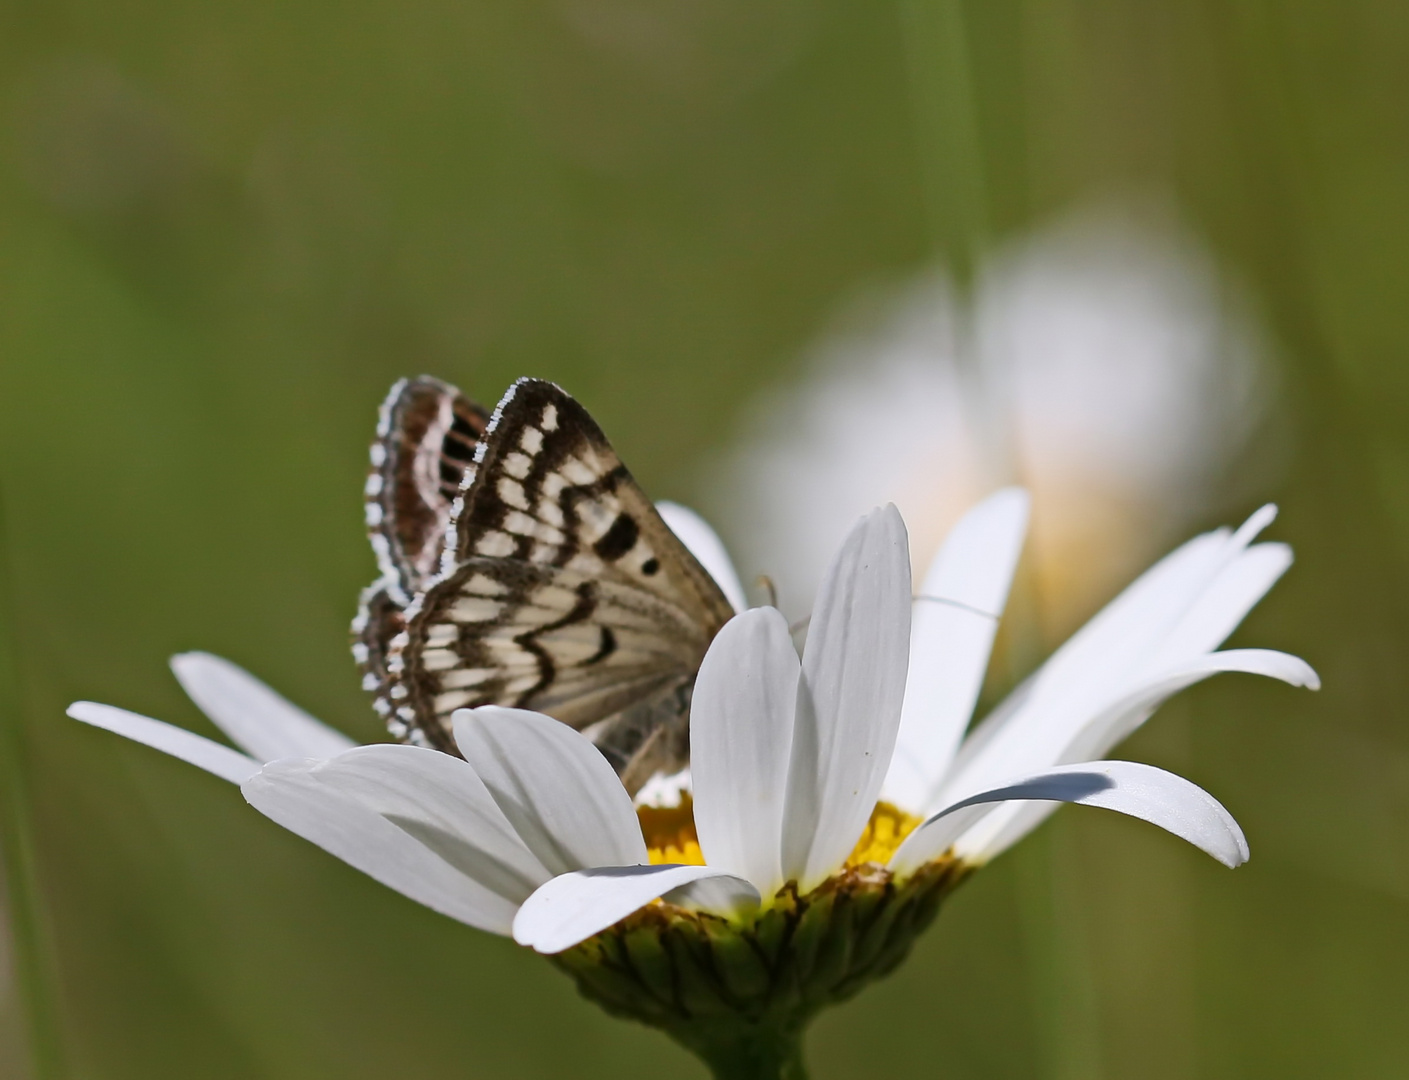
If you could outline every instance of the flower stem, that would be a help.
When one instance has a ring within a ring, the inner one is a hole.
[[[685,1044],[703,1060],[716,1080],[807,1080],[807,1071],[803,1060],[801,1031],[759,1028],[744,1036],[714,1040],[691,1040]]]
[[[54,1007],[53,978],[41,916],[42,907],[38,882],[25,765],[15,631],[17,625],[11,582],[3,502],[0,498],[0,856],[6,892],[16,978],[29,1035],[29,1050],[36,1080],[53,1080],[64,1074],[62,1043]]]

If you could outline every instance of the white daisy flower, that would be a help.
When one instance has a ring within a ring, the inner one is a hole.
[[[72,705],[69,714],[163,749],[236,783],[259,811],[394,889],[453,918],[555,956],[586,994],[609,1008],[662,1028],[727,1076],[747,1062],[758,1076],[797,1066],[800,1029],[814,1012],[896,966],[954,885],[1030,830],[1061,801],[1097,806],[1151,821],[1234,867],[1249,857],[1242,831],[1222,805],[1191,782],[1149,765],[1099,759],[1177,690],[1218,671],[1247,671],[1315,688],[1317,675],[1295,656],[1263,650],[1213,651],[1291,563],[1285,545],[1251,542],[1274,514],[1266,507],[1237,531],[1219,530],[1191,540],[1142,576],[964,739],[1026,526],[1028,497],[1008,488],[974,508],[949,535],[913,602],[905,528],[894,506],[871,513],[853,528],[825,573],[800,659],[783,616],[771,607],[744,611],[719,632],[698,674],[691,715],[691,797],[677,809],[636,807],[607,762],[586,737],[541,714],[491,706],[455,714],[455,738],[463,758],[408,745],[353,746],[231,665],[197,653],[175,661],[183,686],[252,757],[144,717],[89,702]]]

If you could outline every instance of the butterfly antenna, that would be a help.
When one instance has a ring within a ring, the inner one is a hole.
[[[760,574],[755,581],[755,585],[766,592],[768,599],[768,606],[778,608],[778,594],[776,585],[772,578],[765,574]]]

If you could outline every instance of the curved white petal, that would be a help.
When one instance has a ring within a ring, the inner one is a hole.
[[[1319,678],[1311,667],[1295,656],[1270,650],[1230,650],[1205,655],[1152,677],[1149,681],[1098,712],[1063,746],[1046,739],[1033,747],[1033,752],[1058,765],[1101,757],[1134,732],[1169,696],[1214,674],[1236,672],[1265,675],[1301,687],[1319,689]],[[1036,828],[1057,808],[1051,804],[1035,802],[1008,806],[996,811],[983,827],[982,847],[989,859],[1011,846]]]
[[[899,873],[907,873],[942,854],[977,823],[995,813],[999,806],[1017,799],[1045,799],[1054,802],[1076,802],[1113,786],[1112,778],[1086,767],[1075,771],[1058,768],[1005,784],[954,803],[931,816],[910,834],[892,857],[889,867]]]
[[[521,907],[513,923],[514,940],[545,954],[558,953],[596,934],[660,896],[691,883],[726,875],[706,866],[664,865],[648,866],[597,867],[556,877],[537,890]],[[746,894],[753,889],[747,882],[737,881],[736,892]]]
[[[309,770],[315,762],[275,762],[247,779],[241,787],[247,801],[267,817],[387,886],[424,905],[476,928],[507,935],[518,905],[460,873],[408,833],[353,798],[336,791],[314,777]]]
[[[1280,543],[1261,543],[1242,551],[1216,577],[1170,632],[1151,661],[1152,666],[1164,666],[1214,649],[1220,646],[1293,563],[1291,547]]]
[[[1159,706],[1176,693],[1217,673],[1236,672],[1264,675],[1301,687],[1319,688],[1319,680],[1312,668],[1298,657],[1271,650],[1246,649],[1204,654],[1151,674],[1130,685],[1112,699],[1082,702],[1064,709],[1056,702],[1039,721],[1026,724],[1019,732],[1009,731],[995,749],[1004,751],[1001,758],[995,751],[975,760],[974,769],[960,768],[945,785],[941,798],[950,803],[992,783],[991,775],[1001,770],[1016,771],[1034,770],[1101,757],[1135,731]]]
[[[1038,673],[1036,690],[1045,696],[1073,699],[1098,690],[1139,662],[1147,658],[1222,570],[1234,553],[1229,552],[1233,539],[1226,530],[1218,530],[1193,539],[1144,573],[1053,654]]]
[[[690,551],[695,558],[709,573],[736,611],[741,612],[748,606],[741,581],[722,541],[712,527],[696,512],[682,505],[668,501],[657,502],[655,507],[671,530]]]
[[[181,728],[112,706],[80,700],[67,708],[67,715],[77,720],[110,731],[159,750],[192,764],[228,781],[239,784],[260,770],[260,763],[246,755]]]
[[[490,706],[456,711],[453,718],[456,743],[522,839],[553,875],[595,866],[646,863],[648,856],[632,801],[604,756],[589,740],[559,721],[531,711]]]
[[[186,652],[170,658],[171,669],[189,697],[234,742],[256,759],[265,762],[288,757],[329,758],[355,745],[354,741],[317,720],[232,662],[205,652]]]
[[[1030,500],[1023,488],[1006,488],[992,495],[972,509],[955,526],[931,564],[913,607],[908,674],[896,750],[883,788],[883,799],[913,811],[925,807],[939,786],[968,723],[981,688],[1001,612],[1005,606],[1026,531]]]
[[[1298,687],[1320,689],[1320,680],[1313,668],[1300,658],[1274,650],[1244,649],[1203,654],[1151,677],[1145,684],[1134,689],[1082,724],[1075,737],[1057,751],[1055,764],[1100,757],[1131,734],[1170,696],[1215,674],[1236,672],[1268,676]]]
[[[690,739],[694,819],[701,849],[708,865],[751,881],[763,895],[771,895],[784,884],[781,855],[784,802],[789,767],[800,665],[785,618],[774,608],[763,606],[734,617],[716,636],[701,665],[691,702]]]
[[[1248,861],[1248,847],[1243,833],[1229,812],[1210,794],[1184,778],[1149,765],[1118,761],[1101,761],[1066,765],[974,795],[942,811],[910,835],[892,859],[891,868],[902,873],[911,871],[953,846],[959,856],[982,863],[998,852],[990,843],[1002,834],[985,828],[998,814],[974,815],[979,806],[1031,800],[1067,802],[1104,808],[1149,821],[1194,845],[1231,868]]]
[[[638,790],[633,798],[633,806],[638,807],[664,808],[680,806],[684,796],[694,791],[690,768],[687,764],[683,769],[671,774],[656,773]]]
[[[1258,533],[1276,517],[1276,508],[1268,504],[1254,513],[1236,532],[1221,528],[1191,539],[1140,576],[1058,650],[1038,674],[1043,694],[1068,696],[1083,693],[1142,662],[1178,628],[1186,615],[1204,600],[1211,587],[1217,586],[1225,569],[1239,558]]]
[[[552,875],[519,836],[470,764],[447,753],[413,746],[381,744],[353,749],[308,770],[315,779],[343,795],[354,799],[408,833],[462,873],[497,894],[518,904]]]
[[[1170,642],[1194,645],[1219,626],[1231,627],[1239,605],[1247,602],[1253,587],[1269,580],[1276,558],[1257,554],[1244,563],[1247,543],[1275,516],[1275,508],[1263,507],[1234,534],[1224,528],[1194,538],[1148,570],[1057,651],[1019,691],[1016,700],[1004,703],[966,739],[936,800],[942,805],[990,786],[1014,772],[1039,769],[1056,762],[1052,747],[1063,747],[1076,738],[1082,726],[1112,702],[1146,681],[1155,670],[1193,657],[1172,655],[1166,647]]]
[[[663,895],[662,899],[679,906],[726,916],[751,909],[756,909],[760,903],[760,891],[750,882],[738,877],[728,876],[717,876],[700,879],[679,887]]]
[[[1139,638],[1146,611],[1153,613],[1183,597],[1209,576],[1209,568],[1225,548],[1232,534],[1225,528],[1193,538],[1148,569],[1061,647],[967,736],[953,762],[940,798],[946,802],[958,786],[953,779],[962,774],[970,791],[992,785],[1023,765],[1006,766],[1000,759],[1008,744],[1023,741],[1013,730],[1031,728],[1031,717],[1049,701],[1069,696],[1078,704],[1081,684],[1106,673],[1112,665],[1108,662],[1123,638]]]
[[[828,876],[846,858],[869,818],[894,751],[908,663],[910,607],[910,569],[905,527],[896,508],[892,504],[866,516],[852,529],[821,583],[803,657],[784,816],[783,873],[806,891]]]

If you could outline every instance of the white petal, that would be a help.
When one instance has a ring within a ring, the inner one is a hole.
[[[1276,517],[1276,508],[1268,504],[1257,511],[1234,533],[1224,527],[1195,537],[1147,570],[1061,647],[1043,667],[1039,677],[1042,693],[1067,697],[1085,692],[1151,657],[1152,649],[1163,643],[1181,624],[1185,616],[1203,600],[1211,587],[1218,583],[1224,570],[1242,555],[1250,542]]]
[[[1218,625],[1224,625],[1254,585],[1266,580],[1273,560],[1259,555],[1244,563],[1246,545],[1271,518],[1275,509],[1265,506],[1234,534],[1223,528],[1191,540],[1148,570],[1066,643],[1020,688],[1017,697],[1003,704],[966,739],[936,800],[940,806],[986,788],[1015,772],[1037,770],[1056,763],[1052,747],[1063,747],[1076,738],[1081,726],[1155,670],[1170,663],[1167,642],[1195,643]]]
[[[495,933],[508,934],[517,904],[467,878],[400,828],[351,797],[341,794],[313,777],[309,770],[314,763],[276,762],[246,780],[241,788],[248,802],[271,819],[398,892],[426,906],[472,926]]]
[[[631,799],[605,757],[589,740],[560,722],[535,712],[491,706],[454,713],[455,741],[521,838],[552,873],[559,874],[594,866],[646,863],[648,855]]]
[[[671,530],[711,576],[737,612],[747,609],[745,593],[737,572],[722,541],[710,525],[696,512],[682,505],[666,501],[656,503],[656,508]]]
[[[1040,670],[1036,691],[1045,697],[1072,699],[1105,685],[1148,655],[1152,647],[1168,633],[1228,561],[1231,538],[1225,529],[1198,536],[1147,570],[1053,654]]]
[[[716,636],[701,665],[692,699],[690,725],[691,766],[695,824],[701,849],[708,865],[751,881],[763,895],[772,896],[784,883],[781,858],[784,797],[788,775],[800,665],[785,618],[774,608],[763,606],[734,617]]]
[[[976,822],[972,812],[981,805],[1030,800],[1068,802],[1100,807],[1146,820],[1189,842],[1231,868],[1248,861],[1248,845],[1236,821],[1216,799],[1188,780],[1152,766],[1132,762],[1102,761],[1067,765],[972,796],[940,812],[908,837],[891,861],[891,867],[901,873],[909,872],[955,845],[957,853],[975,861],[985,861],[997,852],[971,837],[982,831],[987,819]]]
[[[708,866],[660,865],[593,868],[559,876],[541,887],[523,905],[513,923],[513,935],[516,942],[547,954],[560,952],[598,933],[658,897],[690,883],[723,875]],[[745,893],[753,889],[747,882],[738,881],[735,891]]]
[[[664,900],[682,907],[728,916],[759,907],[760,901],[760,892],[753,884],[739,877],[719,876],[704,878],[679,887],[663,895]]]
[[[552,874],[523,842],[470,764],[443,752],[412,746],[381,744],[356,748],[310,770],[314,778],[341,794],[354,799],[410,834],[462,873],[498,895],[518,904]]]
[[[1158,707],[1176,693],[1212,675],[1227,672],[1240,672],[1276,678],[1295,686],[1319,688],[1319,679],[1312,668],[1299,658],[1278,651],[1249,649],[1204,654],[1148,675],[1124,687],[1113,697],[1079,700],[1063,708],[1063,703],[1052,703],[1046,712],[1033,714],[1044,722],[1031,722],[1003,733],[1002,741],[976,762],[976,769],[958,771],[944,787],[941,797],[946,805],[992,784],[991,774],[1001,769],[1034,770],[1103,756],[1141,726]]]
[[[1262,675],[1278,679],[1294,686],[1320,689],[1319,676],[1306,662],[1292,655],[1272,650],[1246,649],[1203,654],[1154,676],[1081,724],[1076,736],[1055,752],[1055,763],[1064,763],[1100,757],[1131,734],[1170,696],[1214,674],[1236,672]]]
[[[187,694],[230,739],[256,759],[265,762],[288,757],[329,758],[355,745],[354,741],[315,719],[235,664],[205,652],[188,652],[171,657],[171,669]]]
[[[656,773],[636,792],[632,804],[637,807],[672,808],[679,807],[684,797],[693,790],[690,767],[686,765],[683,769],[668,775]]]
[[[1239,549],[1245,548],[1253,542],[1278,516],[1278,509],[1276,505],[1269,503],[1262,506],[1252,513],[1238,529],[1232,539],[1233,545]]]
[[[1230,650],[1204,655],[1158,674],[1085,720],[1073,736],[1066,727],[1052,732],[1034,731],[1027,759],[1064,764],[1102,757],[1137,729],[1169,696],[1211,675],[1226,672],[1241,672],[1274,677],[1295,686],[1319,689],[1319,678],[1311,667],[1295,656],[1270,650]],[[1011,805],[995,812],[980,829],[980,839],[965,837],[965,843],[974,842],[990,859],[1027,835],[1056,810],[1056,806],[1037,802]]]
[[[1221,645],[1292,564],[1292,549],[1281,543],[1265,543],[1253,546],[1242,552],[1218,575],[1170,632],[1151,661],[1151,666],[1165,666],[1214,649]]]
[[[904,524],[894,505],[872,512],[852,529],[820,585],[803,659],[784,816],[783,872],[806,892],[843,863],[868,820],[893,753],[903,697],[909,645],[910,597],[909,558]]]
[[[1002,805],[958,840],[955,845],[956,852],[966,858],[979,862],[991,860],[1022,839],[1042,823],[1056,808],[1053,803],[1016,801]],[[1225,848],[1222,854],[1208,848],[1204,849],[1229,866],[1239,865],[1247,859],[1247,845],[1235,823],[1228,817],[1232,830],[1232,847]],[[1215,814],[1227,815],[1219,803],[1205,792],[1200,791],[1199,796],[1213,806]],[[1219,835],[1215,829],[1213,836]]]
[[[896,751],[882,791],[884,799],[910,810],[923,809],[936,792],[950,764],[979,695],[1000,616],[1005,605],[1027,527],[1030,497],[1020,488],[1008,488],[995,493],[966,514],[953,529],[930,566],[913,608],[909,668]]]
[[[260,762],[234,750],[181,728],[115,707],[84,701],[70,704],[66,714],[77,720],[108,730],[176,757],[238,785],[259,770]]]

